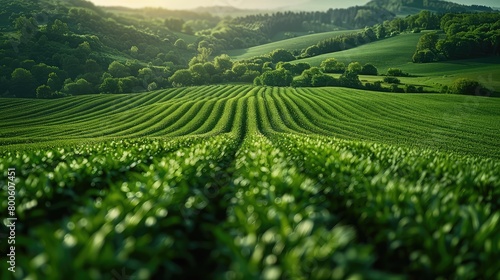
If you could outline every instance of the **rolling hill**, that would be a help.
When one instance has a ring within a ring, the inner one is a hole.
[[[306,35],[294,38],[282,40],[245,49],[239,49],[226,51],[232,59],[237,60],[246,59],[267,54],[274,50],[282,48],[290,51],[295,50],[300,50],[308,47],[322,40],[344,34],[353,33],[358,30],[344,30],[340,31],[334,31],[315,34]]]
[[[500,77],[500,71],[497,66],[500,62],[500,58],[496,57],[446,61],[442,62],[424,63],[412,63],[412,57],[419,39],[424,34],[409,33],[371,43],[347,50],[294,61],[293,63],[306,62],[313,66],[320,66],[321,62],[329,58],[334,58],[341,62],[348,64],[352,62],[370,63],[376,66],[381,74],[386,73],[389,68],[399,68],[406,72],[419,77],[409,78],[408,82],[434,88],[433,91],[439,91],[442,85],[450,85],[455,79],[462,78],[470,78],[479,81],[496,92],[495,97],[500,91],[500,83],[498,77]],[[364,77],[363,79],[367,78],[371,81],[371,77]]]
[[[499,120],[500,99],[450,95],[400,95],[339,88],[303,89],[240,86],[211,86],[173,89],[133,95],[88,95],[55,100],[3,99],[1,104],[0,166],[8,167],[10,176],[0,182],[1,189],[16,187],[16,234],[24,237],[16,239],[16,274],[21,278],[69,278],[76,273],[83,279],[107,279],[120,275],[142,279],[220,277],[231,274],[237,279],[254,278],[278,279],[280,275],[315,279],[342,270],[342,275],[398,279],[417,274],[430,278],[454,278],[457,274],[494,279],[500,272],[495,264],[500,252],[496,247],[500,222],[497,207],[500,166]],[[5,208],[10,198],[5,191],[0,194]],[[443,250],[446,240],[454,240],[455,245]],[[6,280],[8,261],[1,265]],[[456,258],[467,254],[467,259]]]

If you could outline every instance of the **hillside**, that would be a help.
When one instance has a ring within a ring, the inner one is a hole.
[[[244,49],[240,49],[230,50],[226,52],[232,59],[237,60],[246,59],[267,54],[277,49],[283,49],[291,51],[304,49],[321,41],[326,39],[344,34],[354,33],[361,30],[344,30],[340,31],[322,32],[323,33],[304,35],[299,37],[282,40]]]
[[[321,134],[348,139],[356,139],[394,144],[447,149],[479,155],[500,156],[489,148],[498,145],[495,136],[500,128],[490,126],[496,116],[500,100],[475,98],[481,108],[470,112],[462,129],[455,129],[453,119],[443,120],[440,115],[452,114],[455,105],[471,97],[464,96],[402,95],[361,91],[352,89],[334,88],[317,89],[253,88],[249,86],[210,86],[204,87],[175,89],[136,95],[108,95],[71,97],[56,101],[4,99],[1,108],[7,118],[0,122],[4,129],[0,136],[3,145],[29,140],[33,142],[60,139],[90,139],[96,137],[115,137],[176,136],[212,133],[215,127],[230,129],[237,124],[230,123],[240,103],[264,96],[275,108],[268,108],[271,119],[284,118],[280,122],[303,133]],[[442,140],[430,144],[430,133],[439,129],[434,136]],[[469,143],[480,137],[483,141],[471,150]],[[399,108],[396,113],[390,113],[389,107]],[[286,113],[282,116],[274,115],[279,112]],[[452,142],[457,138],[463,139],[456,143]],[[420,135],[419,139],[414,139],[414,135]],[[481,129],[488,127],[488,132]],[[369,106],[371,110],[363,110]],[[300,115],[302,119],[294,119]]]

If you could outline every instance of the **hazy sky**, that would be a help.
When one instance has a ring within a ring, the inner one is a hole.
[[[309,2],[308,8],[314,9],[314,0],[203,0],[143,0],[139,1],[135,0],[89,0],[97,5],[106,6],[113,6],[142,7],[162,7],[170,9],[189,9],[204,6],[232,6],[240,8],[257,9],[270,9],[282,7],[291,7]],[[363,5],[370,1],[368,0],[351,0],[347,1],[343,0],[330,0],[331,6],[333,8],[340,8],[358,5]],[[499,0],[455,0],[454,2],[464,4],[476,4],[492,6],[500,6]],[[321,9],[324,7],[325,0],[319,0]]]

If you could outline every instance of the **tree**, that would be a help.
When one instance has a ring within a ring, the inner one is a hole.
[[[156,83],[157,82],[153,82],[149,84],[148,87],[148,91],[153,91],[157,89],[158,87]]]
[[[50,32],[51,32],[54,34],[60,35],[64,35],[69,32],[69,29],[67,24],[58,19],[56,19],[53,24],[49,27]]]
[[[362,84],[358,76],[355,72],[351,72],[347,71],[339,78],[340,85],[344,87],[355,88],[362,88]]]
[[[234,64],[234,65],[232,69],[236,74],[237,76],[241,76],[244,75],[247,70],[247,68],[245,64],[238,63]]]
[[[312,78],[311,82],[312,86],[317,87],[335,86],[339,85],[339,83],[336,79],[331,76],[325,74],[322,74],[318,75],[314,75]]]
[[[372,64],[368,63],[363,66],[360,74],[365,75],[370,75],[377,76],[378,74],[378,69]]]
[[[387,76],[389,77],[384,77],[384,82],[391,84],[399,84],[400,82],[400,80],[398,78],[394,77],[393,77]]]
[[[415,63],[425,63],[437,61],[438,59],[437,55],[431,50],[429,49],[424,49],[426,50],[416,51],[412,58],[412,61]]]
[[[122,92],[121,91],[119,85],[119,79],[115,78],[113,78],[107,77],[109,78],[105,78],[103,82],[99,87],[99,91],[103,93],[110,93],[114,94]]]
[[[45,85],[40,85],[36,90],[36,97],[39,98],[51,98],[54,92],[53,91],[49,86]]]
[[[145,86],[141,86],[141,83],[138,78],[137,78],[133,76],[132,76],[127,77],[118,79],[119,92],[121,93],[125,93],[134,92],[142,90]],[[144,84],[148,84],[145,81]]]
[[[169,78],[169,80],[172,84],[173,86],[177,87],[188,86],[193,84],[193,79],[191,71],[190,71],[186,69],[183,69],[176,71],[173,76]]]
[[[60,90],[63,84],[63,82],[55,72],[53,72],[48,75],[47,85],[52,89],[55,90]]]
[[[321,52],[320,48],[316,45],[314,45],[309,47],[303,51],[302,57],[311,57],[316,56],[322,53]]]
[[[376,35],[378,39],[384,39],[387,35],[387,31],[384,25],[383,24],[379,24],[381,25],[378,25],[376,31]]]
[[[233,66],[233,63],[230,57],[226,54],[222,54],[222,55],[215,57],[214,62],[215,67],[219,73],[222,73],[227,70],[231,70]]]
[[[11,93],[17,97],[35,97],[36,80],[33,76],[30,71],[23,68],[16,68],[11,74]]]
[[[400,69],[396,68],[389,68],[387,72],[387,75],[390,76],[401,77],[405,77],[410,76],[408,75],[410,74],[406,73]]]
[[[291,52],[284,49],[277,49],[270,53],[270,55],[271,61],[274,63],[282,62],[286,62],[295,60],[295,57]]]
[[[293,80],[293,76],[291,72],[283,69],[278,69],[280,70],[276,70],[268,71],[262,74],[260,78],[262,82],[263,85],[274,86],[290,86]]]
[[[130,69],[126,66],[117,61],[113,61],[109,66],[108,68],[108,72],[115,78],[123,78],[129,76],[130,76]]]
[[[183,50],[187,49],[187,43],[182,39],[178,39],[174,44],[174,46],[180,49],[184,49]]]
[[[417,51],[421,51],[426,49],[435,50],[436,50],[436,45],[439,39],[439,35],[437,33],[433,32],[431,33],[427,33],[420,37],[419,41],[417,45]]]
[[[308,84],[312,84],[312,80],[313,76],[317,75],[321,75],[324,73],[319,69],[321,68],[315,67],[311,67],[310,69],[303,71],[304,72],[300,75],[307,81],[308,81]]]
[[[488,95],[490,94],[489,90],[482,85],[482,84],[477,81],[471,79],[465,78],[461,78],[454,81],[450,88],[450,92],[456,94],[474,95],[483,96]]]
[[[192,76],[192,80],[195,85],[201,85],[209,83],[210,79],[210,77],[203,66],[203,64],[195,64],[189,68],[189,72],[190,71]]]
[[[334,58],[329,58],[321,62],[320,68],[321,68],[323,72],[328,73],[343,73],[345,70],[345,64],[339,62]]]
[[[93,93],[93,89],[92,84],[91,84],[86,80],[82,78],[81,78],[74,82],[70,82],[65,84],[62,90],[62,92],[69,94],[75,95],[84,94],[88,94]]]
[[[303,71],[304,71],[311,68],[310,64],[305,62],[300,62],[296,64],[295,64],[293,68],[292,69],[292,73],[295,75],[299,75],[303,73]]]
[[[358,74],[360,74],[363,68],[363,66],[358,62],[352,62],[348,65],[347,72]]]

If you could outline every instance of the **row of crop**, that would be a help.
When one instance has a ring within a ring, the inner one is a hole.
[[[318,178],[320,184],[328,187],[321,192],[331,204],[333,212],[337,213],[342,222],[352,225],[363,241],[374,246],[378,260],[375,267],[388,271],[410,275],[419,275],[425,278],[493,279],[500,276],[500,271],[496,263],[500,256],[500,215],[498,202],[500,198],[499,183],[500,165],[497,161],[435,152],[430,150],[413,150],[384,145],[335,140],[329,138],[274,134],[271,139],[300,167],[300,171],[313,178]]]
[[[125,271],[140,280],[157,276],[170,277],[191,275],[196,278],[215,272],[214,266],[221,265],[218,258],[210,255],[216,246],[210,227],[225,219],[225,208],[232,191],[228,184],[238,142],[233,136],[221,135],[201,140],[179,139],[167,144],[156,141],[103,143],[95,147],[79,147],[72,151],[58,150],[40,152],[36,155],[22,155],[21,161],[40,161],[37,168],[33,167],[25,182],[26,189],[19,189],[19,197],[23,197],[19,207],[20,220],[34,222],[24,229],[22,240],[18,240],[17,246],[23,253],[18,256],[16,277],[39,279],[66,279],[76,276],[80,279],[109,279]],[[55,196],[55,192],[64,192],[66,196],[51,200],[52,204],[60,202],[67,212],[64,218],[52,219],[52,206],[38,207],[40,218],[27,214],[27,207],[36,206],[36,202],[24,200],[29,198],[32,187],[44,197]],[[47,176],[50,180],[42,185],[43,176],[34,171],[49,170],[43,163],[54,163],[60,161]],[[9,165],[19,164],[14,160],[10,160]]]
[[[177,98],[169,92],[158,92],[154,95],[150,94],[105,98],[100,96],[96,97],[80,97],[69,100],[60,100],[52,101],[48,104],[38,104],[35,114],[29,114],[29,108],[24,108],[27,112],[20,116],[20,120],[16,118],[15,112],[11,112],[9,120],[5,127],[13,126],[20,121],[24,125],[38,126],[41,125],[58,125],[65,124],[69,122],[74,125],[83,126],[89,126],[96,122],[103,122],[103,118],[109,123],[118,123],[130,120],[129,114],[137,114],[144,113],[148,108],[142,107],[154,101],[164,100],[166,95],[171,100],[183,101],[201,99],[208,96],[215,99],[222,93],[226,92],[231,88],[227,87],[221,91],[217,88],[212,87],[194,90],[192,89],[183,89],[189,92],[188,96],[183,98]],[[44,105],[51,105],[49,110],[44,109]],[[178,90],[171,90],[173,92],[178,94]],[[57,104],[58,106],[53,106],[50,104]]]
[[[19,151],[5,152],[0,160],[0,169],[6,171],[9,167],[18,169],[17,206],[17,213],[21,219],[28,222],[19,222],[18,229],[24,232],[33,225],[47,221],[54,221],[70,214],[88,200],[106,196],[108,192],[108,186],[118,180],[125,180],[130,172],[142,165],[151,163],[155,157],[171,152],[182,147],[188,147],[200,141],[201,138],[187,137],[168,141],[161,139],[118,140],[38,150],[18,152]],[[4,190],[6,186],[4,181],[0,181],[0,189]],[[2,199],[2,206],[6,207],[7,199]],[[7,194],[2,192],[2,196]]]
[[[232,261],[229,271],[224,275],[229,279],[348,279],[352,277],[372,279],[390,279],[387,275],[374,270],[372,266],[374,260],[369,247],[356,242],[356,235],[353,229],[339,224],[339,220],[326,196],[321,195],[321,190],[326,187],[300,174],[293,159],[288,157],[261,134],[255,132],[246,138],[236,157],[232,182],[235,194],[231,199],[226,223],[215,233],[221,241],[220,251],[225,252]],[[256,129],[254,124],[249,126],[251,130]],[[254,113],[252,108],[250,114]]]

